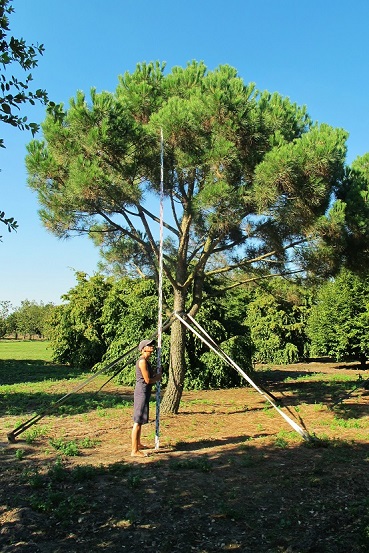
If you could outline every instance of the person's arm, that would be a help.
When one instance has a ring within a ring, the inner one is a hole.
[[[147,361],[144,359],[140,359],[139,362],[139,367],[141,371],[143,377],[146,384],[153,384],[157,382],[162,379],[161,378],[162,374],[161,371],[158,373],[152,378],[150,378]]]

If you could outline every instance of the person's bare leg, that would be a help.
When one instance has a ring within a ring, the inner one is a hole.
[[[145,453],[140,450],[141,441],[140,443],[141,435],[141,430],[142,426],[138,423],[134,423],[133,425],[132,432],[132,451],[131,455],[133,456],[137,456],[142,457],[146,456]]]
[[[140,450],[144,449],[148,449],[143,443],[142,445],[141,438],[141,434],[142,426],[140,426],[140,428],[138,436],[138,449]]]
[[[138,437],[138,449],[140,450],[144,449],[148,449],[150,448],[143,444],[142,444],[141,440],[141,436],[142,426],[140,426]]]

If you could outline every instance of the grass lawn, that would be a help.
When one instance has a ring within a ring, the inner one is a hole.
[[[37,340],[31,341],[23,340],[25,341],[13,340],[0,340],[0,360],[36,360],[51,361],[51,355],[52,353],[48,346],[49,346],[48,341],[41,341]]]
[[[47,341],[30,341],[0,340],[0,385],[11,385],[22,384],[26,382],[41,382],[51,380],[55,380],[75,378],[81,375],[81,371],[68,366],[55,364],[51,360],[52,354]]]
[[[18,436],[15,443],[7,442],[7,434],[18,425],[43,410],[85,380],[88,375],[51,362],[46,343],[25,342],[6,344],[0,341],[0,548],[1,552],[62,553],[108,552],[213,553],[234,551],[246,553],[366,553],[369,549],[369,396],[366,387],[367,375],[356,366],[325,363],[303,363],[286,366],[257,368],[257,378],[278,400],[281,409],[309,432],[315,440],[305,442],[255,390],[247,386],[234,389],[184,392],[179,415],[160,417],[160,449],[153,450],[155,434],[155,404],[151,408],[151,422],[143,428],[143,438],[149,448],[147,457],[138,459],[130,456],[133,390],[110,381],[99,393],[108,376],[100,375],[67,400],[59,410],[47,415]]]

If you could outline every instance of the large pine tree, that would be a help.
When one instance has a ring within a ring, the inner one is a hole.
[[[315,223],[325,217],[334,187],[342,177],[347,135],[343,130],[312,123],[305,109],[276,93],[258,92],[253,84],[245,84],[233,68],[225,65],[209,72],[203,63],[191,62],[186,68],[176,67],[169,72],[159,63],[140,64],[133,73],[124,73],[114,93],[91,91],[90,102],[81,91],[71,100],[62,120],[49,114],[43,125],[44,141],[32,141],[28,148],[27,165],[30,185],[38,194],[43,222],[57,237],[88,232],[111,260],[116,260],[143,275],[157,275],[158,260],[158,209],[155,200],[158,196],[160,181],[160,132],[162,128],[165,145],[165,168],[164,185],[167,204],[165,220],[166,238],[163,273],[173,289],[173,299],[168,311],[189,311],[194,317],[202,304],[204,284],[208,277],[232,275],[235,269],[247,270],[249,274],[287,271],[298,266],[302,245],[316,239],[319,228]],[[171,371],[162,407],[165,412],[178,412],[185,374],[185,329],[177,320],[171,327]]]

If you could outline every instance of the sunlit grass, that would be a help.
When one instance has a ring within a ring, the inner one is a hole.
[[[330,425],[333,429],[337,428],[356,429],[360,428],[364,428],[368,426],[368,421],[364,421],[350,418],[351,419],[346,419],[335,417],[333,421],[332,421]]]
[[[52,357],[52,352],[49,346],[49,342],[45,341],[23,340],[25,341],[13,340],[0,340],[0,359],[5,360],[38,360],[51,361]]]
[[[310,373],[302,375],[295,377],[286,377],[283,381],[286,383],[294,382],[295,383],[309,381],[318,381],[341,382],[346,382],[354,380],[351,375],[339,374],[333,375],[320,372],[316,372],[314,373]]]
[[[23,418],[36,413],[54,413],[60,415],[74,415],[97,409],[99,415],[108,416],[107,409],[116,408],[122,409],[131,408],[131,401],[124,400],[119,394],[111,394],[104,391],[96,392],[107,381],[107,375],[98,375],[82,389],[80,385],[91,377],[91,373],[87,373],[65,365],[57,365],[50,362],[50,353],[47,342],[35,341],[4,341],[0,342],[0,416],[9,415],[19,416]],[[66,401],[60,401],[66,394],[71,394]],[[33,435],[28,438],[32,440],[37,438]],[[76,388],[79,393],[73,393]]]

